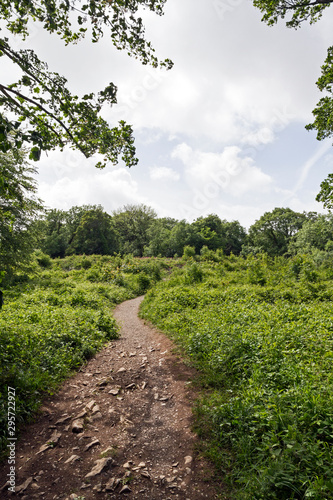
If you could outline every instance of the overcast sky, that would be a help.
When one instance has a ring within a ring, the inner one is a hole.
[[[118,105],[104,112],[111,125],[123,118],[134,127],[139,164],[129,169],[122,165],[96,170],[92,159],[87,160],[79,153],[70,151],[50,153],[39,162],[39,195],[48,207],[64,209],[83,204],[101,204],[108,213],[127,204],[145,204],[154,208],[161,217],[168,216],[191,221],[202,215],[216,213],[223,219],[240,221],[247,228],[266,211],[279,207],[288,207],[298,211],[322,211],[322,205],[314,200],[321,182],[333,169],[333,141],[317,142],[315,132],[307,132],[303,127],[312,120],[312,110],[321,96],[315,85],[332,39],[333,8],[328,9],[320,22],[313,26],[304,25],[298,30],[287,29],[281,21],[275,28],[262,24],[260,13],[249,0],[168,0],[163,18],[149,13],[145,14],[147,38],[151,40],[160,58],[172,58],[175,67],[170,71],[154,70],[115,50],[107,37],[95,45],[88,41],[65,48],[62,42],[34,28],[29,44],[36,48],[40,58],[49,61],[49,69],[64,74],[68,79],[71,90],[81,94],[102,89],[112,80],[118,87]]]

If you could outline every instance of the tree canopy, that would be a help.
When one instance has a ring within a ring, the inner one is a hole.
[[[142,204],[140,205],[127,205],[113,212],[113,220],[115,229],[118,234],[120,245],[125,253],[131,253],[135,256],[143,257],[144,249],[149,243],[148,231],[150,226],[157,216],[156,212],[150,207]]]
[[[36,242],[34,234],[30,229],[33,221],[43,209],[41,201],[36,196],[37,187],[33,176],[35,169],[26,163],[24,151],[19,152],[15,151],[5,154],[0,152],[0,280],[5,275],[10,275],[15,270],[26,263],[30,258],[30,256]]]
[[[323,12],[333,1],[333,0],[253,0],[254,6],[258,8],[264,14],[262,20],[269,25],[275,25],[280,18],[285,20],[285,17],[289,17],[285,24],[289,27],[298,28],[305,21],[309,21],[311,25],[321,17]]]
[[[291,239],[301,228],[303,224],[307,219],[307,214],[295,212],[289,208],[276,208],[271,212],[266,212],[249,228],[249,242],[251,247],[261,252],[265,252],[269,255],[273,256],[282,255],[287,252],[289,243]]]
[[[114,105],[117,101],[117,87],[111,82],[95,96],[92,92],[80,98],[69,91],[66,78],[54,72],[49,71],[47,64],[39,59],[37,55],[32,49],[14,50],[10,42],[11,35],[21,36],[24,41],[29,37],[30,22],[40,23],[44,29],[61,37],[66,44],[76,43],[89,34],[93,42],[97,42],[105,33],[109,34],[115,47],[124,50],[145,64],[170,68],[172,64],[171,60],[159,61],[150,42],[145,39],[145,32],[142,19],[138,14],[139,8],[145,8],[159,15],[163,15],[163,7],[166,0],[99,0],[83,0],[79,3],[75,0],[3,0],[0,5],[0,17],[4,22],[0,30],[6,34],[0,40],[0,56],[8,59],[20,70],[21,76],[16,82],[8,83],[0,80],[0,151],[5,152],[15,148],[21,148],[23,144],[30,144],[30,159],[38,160],[42,152],[68,145],[74,149],[79,149],[87,158],[99,152],[103,158],[96,166],[103,167],[109,161],[116,164],[121,157],[128,167],[136,164],[134,141],[131,127],[123,121],[119,121],[119,126],[111,128],[100,114],[103,104]]]

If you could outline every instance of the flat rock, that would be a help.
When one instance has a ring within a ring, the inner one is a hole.
[[[113,460],[112,458],[108,457],[97,460],[95,463],[95,465],[93,468],[85,477],[87,478],[94,477],[98,475],[105,469],[112,464]]]
[[[66,422],[71,419],[71,416],[67,415],[68,416],[64,416],[57,421],[56,421],[55,425],[60,425]]]
[[[92,414],[94,414],[100,411],[100,409],[99,405],[95,404],[92,409]]]
[[[132,390],[136,389],[136,384],[134,383],[132,383],[128,385],[124,388],[128,390]]]
[[[93,421],[100,419],[103,417],[101,413],[102,412],[97,411],[99,412],[94,413],[91,418],[92,418]]]
[[[121,389],[121,386],[114,386],[111,390],[107,391],[109,392],[109,394],[116,396],[120,393]]]
[[[83,432],[84,428],[84,421],[81,419],[77,419],[79,420],[74,420],[72,424],[72,432],[75,433],[79,433]]]
[[[97,439],[96,439],[91,442],[87,444],[84,450],[84,451],[88,451],[90,449],[95,446],[100,445],[100,441]]]
[[[106,483],[105,490],[108,491],[115,491],[115,490],[120,483],[120,479],[118,478],[112,478]]]
[[[72,463],[81,459],[80,458],[78,455],[73,454],[72,456],[67,459],[64,463],[66,464],[68,463]]]
[[[86,408],[89,410],[91,410],[96,404],[95,400],[91,400],[85,407]]]
[[[85,409],[81,411],[75,418],[75,420],[79,420],[84,418],[87,414],[87,410]]]
[[[55,447],[57,445],[62,434],[56,431],[54,431],[49,440],[43,445],[41,446],[39,450],[36,454],[37,455],[47,450],[47,449]]]
[[[101,452],[101,455],[105,455],[105,456],[113,454],[115,452],[115,448],[111,447],[109,447],[107,448]]]
[[[124,485],[121,489],[119,493],[121,494],[126,493],[131,493],[131,490],[128,485]]]
[[[30,477],[29,478],[25,480],[22,484],[16,487],[15,492],[16,493],[21,493],[25,491],[29,486],[32,483],[33,479],[34,478]]]

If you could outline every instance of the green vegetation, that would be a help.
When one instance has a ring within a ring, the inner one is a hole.
[[[127,256],[126,258],[101,256],[73,256],[52,261],[48,256],[39,251],[34,254],[34,261],[30,267],[30,274],[25,273],[15,274],[15,284],[5,290],[5,300],[0,317],[0,451],[5,449],[7,434],[7,387],[16,388],[16,422],[18,426],[29,420],[40,404],[43,397],[53,392],[62,380],[95,354],[108,340],[117,338],[118,332],[111,310],[116,304],[141,294],[160,279],[163,268],[169,264],[150,259],[140,260]]]
[[[233,500],[289,500],[294,499],[333,500],[333,376],[332,372],[333,350],[333,286],[332,259],[327,252],[325,260],[315,260],[311,255],[297,255],[291,258],[269,257],[265,254],[245,258],[233,256],[227,257],[204,253],[201,259],[188,257],[183,268],[175,270],[167,281],[161,282],[148,292],[142,305],[141,314],[167,332],[181,345],[200,371],[205,390],[196,408],[196,429],[206,444],[206,453],[215,461],[218,471],[228,482]]]
[[[96,254],[111,255],[117,252],[123,254],[132,254],[138,257],[156,257],[160,256],[167,257],[182,256],[185,246],[193,246],[195,253],[199,254],[202,248],[206,247],[210,250],[220,249],[228,255],[232,253],[239,254],[247,240],[246,230],[242,227],[238,221],[228,222],[213,214],[206,217],[200,217],[192,223],[169,218],[158,218],[156,212],[150,207],[143,205],[127,205],[120,209],[114,211],[112,215],[107,214],[101,206],[86,205],[81,207],[75,206],[67,211],[53,209],[49,210],[31,225],[33,229],[39,236],[39,247],[46,253],[52,257],[61,257],[72,254]],[[305,214],[302,219],[307,220]]]
[[[207,454],[217,463],[217,470],[228,478],[232,498],[236,500],[333,500],[332,444],[333,438],[333,397],[331,368],[333,355],[332,299],[333,295],[333,216],[311,213],[297,213],[288,208],[278,208],[264,214],[246,231],[237,221],[227,222],[214,213],[191,222],[169,218],[159,218],[153,209],[144,205],[126,206],[110,215],[100,206],[73,207],[68,211],[44,210],[40,201],[35,198],[36,186],[31,177],[35,172],[25,163],[25,155],[14,150],[0,155],[0,283],[0,451],[6,449],[7,427],[7,392],[9,386],[16,390],[16,421],[19,427],[31,418],[44,396],[53,392],[61,381],[88,359],[109,340],[117,337],[117,328],[112,315],[112,306],[148,291],[142,310],[143,315],[175,337],[202,373],[205,391],[196,408],[197,428],[207,446]],[[161,281],[165,270],[175,268],[167,281]]]

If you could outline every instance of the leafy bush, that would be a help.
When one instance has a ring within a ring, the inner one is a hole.
[[[40,250],[36,250],[34,253],[33,257],[35,258],[39,266],[43,268],[48,268],[52,267],[52,260],[48,255],[44,253]]]
[[[188,260],[195,257],[196,253],[195,251],[195,247],[188,245],[187,244],[184,248],[183,253],[183,258],[186,260]]]
[[[203,277],[203,272],[196,262],[192,264],[192,265],[188,267],[185,273],[185,283],[187,284],[198,283],[202,281]]]

